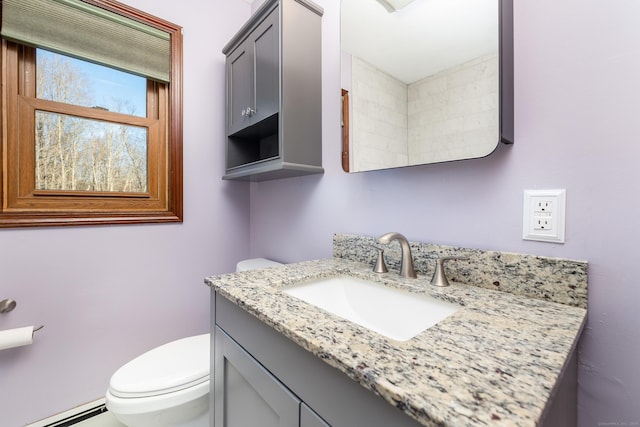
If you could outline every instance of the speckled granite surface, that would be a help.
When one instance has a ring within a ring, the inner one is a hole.
[[[446,256],[465,256],[468,260],[447,261],[445,265],[448,279],[461,283],[570,305],[587,309],[587,262],[522,254],[494,251],[487,251],[424,243],[410,242],[415,269],[425,277],[431,278],[435,267],[435,258]],[[334,257],[358,261],[374,265],[377,251],[370,246],[374,244],[385,249],[385,259],[390,270],[398,271],[400,263],[400,245],[395,241],[388,245],[378,245],[375,238],[354,235],[336,234],[333,241]]]
[[[220,294],[386,400],[426,426],[535,426],[541,415],[570,353],[576,344],[587,314],[584,308],[456,283],[446,288],[438,288],[428,285],[430,276],[413,279],[401,279],[395,272],[379,275],[371,272],[371,265],[339,258],[284,265],[280,267],[209,277],[204,281]],[[400,342],[392,340],[328,313],[282,292],[282,287],[313,278],[328,277],[341,274],[370,279],[412,292],[424,293],[463,305],[462,309],[408,341]]]

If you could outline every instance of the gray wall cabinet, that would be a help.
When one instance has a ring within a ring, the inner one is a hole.
[[[213,427],[293,426],[308,427],[418,427],[419,423],[343,374],[223,297],[212,291],[212,300],[213,368],[213,377],[210,396],[213,410]]]
[[[301,175],[322,173],[321,72],[321,18],[324,10],[307,0],[267,0],[222,50],[226,57],[226,172],[222,179],[260,181]]]

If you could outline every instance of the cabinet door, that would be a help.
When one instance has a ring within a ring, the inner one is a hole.
[[[232,135],[273,115],[279,111],[279,95],[280,91],[279,76],[279,7],[277,7],[251,31],[246,40],[227,57],[226,61],[227,73],[228,135]]]
[[[300,412],[300,427],[330,427],[329,425],[304,403],[301,403]]]
[[[215,330],[214,395],[215,399],[214,418],[214,427],[299,427],[299,409],[300,401],[292,394],[276,379],[220,329],[216,326]]]
[[[227,134],[231,135],[250,124],[250,115],[247,115],[247,109],[253,108],[253,96],[254,90],[253,69],[254,65],[253,54],[253,42],[247,40],[230,54],[226,60],[227,74]]]
[[[280,62],[279,53],[279,7],[276,7],[269,15],[252,33],[255,69],[255,87],[254,112],[252,118],[254,123],[261,121],[271,116],[279,111],[279,95],[280,91],[279,78],[279,66]]]

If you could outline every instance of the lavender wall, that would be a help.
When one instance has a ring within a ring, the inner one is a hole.
[[[324,175],[250,184],[223,182],[223,57],[219,50],[249,16],[248,7],[239,0],[183,1],[126,0],[130,4],[185,27],[185,224],[136,226],[0,230],[0,298],[15,298],[19,307],[12,313],[0,316],[0,329],[44,323],[32,346],[0,352],[0,411],[3,425],[18,426],[101,396],[112,371],[140,352],[173,338],[207,331],[209,309],[202,277],[231,270],[236,260],[249,254],[249,212],[252,255],[290,261],[331,256],[331,235],[336,232],[376,235],[396,229],[414,240],[588,260],[590,264],[590,319],[581,344],[579,386],[580,426],[640,422],[640,372],[636,362],[640,349],[640,321],[635,314],[640,296],[633,257],[640,233],[635,225],[640,209],[637,197],[640,123],[640,33],[637,28],[640,5],[636,0],[555,0],[515,1],[516,146],[504,147],[486,159],[351,175],[342,174],[339,162],[339,1],[317,0],[326,9],[323,23]],[[567,188],[567,244],[561,245],[521,241],[522,190],[526,188]]]
[[[339,89],[339,1],[317,0],[326,9],[323,21],[323,89],[324,175],[251,184],[251,253],[289,262],[331,256],[332,232],[378,235],[397,229],[413,240],[586,260],[590,262],[589,321],[580,346],[579,395],[579,426],[640,424],[640,372],[637,362],[640,351],[640,319],[637,314],[640,297],[635,256],[640,238],[638,193],[640,149],[640,32],[637,27],[640,5],[636,0],[557,0],[515,1],[515,97],[516,145],[501,146],[490,158],[397,170],[347,175],[340,170]],[[564,245],[522,241],[522,190],[530,188],[567,188],[567,240]]]
[[[35,343],[28,347],[0,351],[0,426],[20,426],[103,396],[110,376],[120,365],[144,351],[169,340],[209,331],[209,292],[203,282],[205,276],[233,270],[236,260],[246,257],[249,251],[249,187],[244,183],[221,182],[223,173],[224,61],[221,49],[251,13],[249,7],[241,1],[217,0],[207,1],[183,0],[178,3],[167,0],[126,0],[128,4],[184,26],[184,224],[161,225],[0,230],[0,299],[13,298],[19,303],[13,312],[0,316],[0,329],[43,323],[46,327],[35,335]]]

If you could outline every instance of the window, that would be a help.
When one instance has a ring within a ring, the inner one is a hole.
[[[182,220],[182,111],[181,93],[182,43],[181,28],[111,0],[2,0],[2,151],[0,227],[161,222],[178,222]]]

